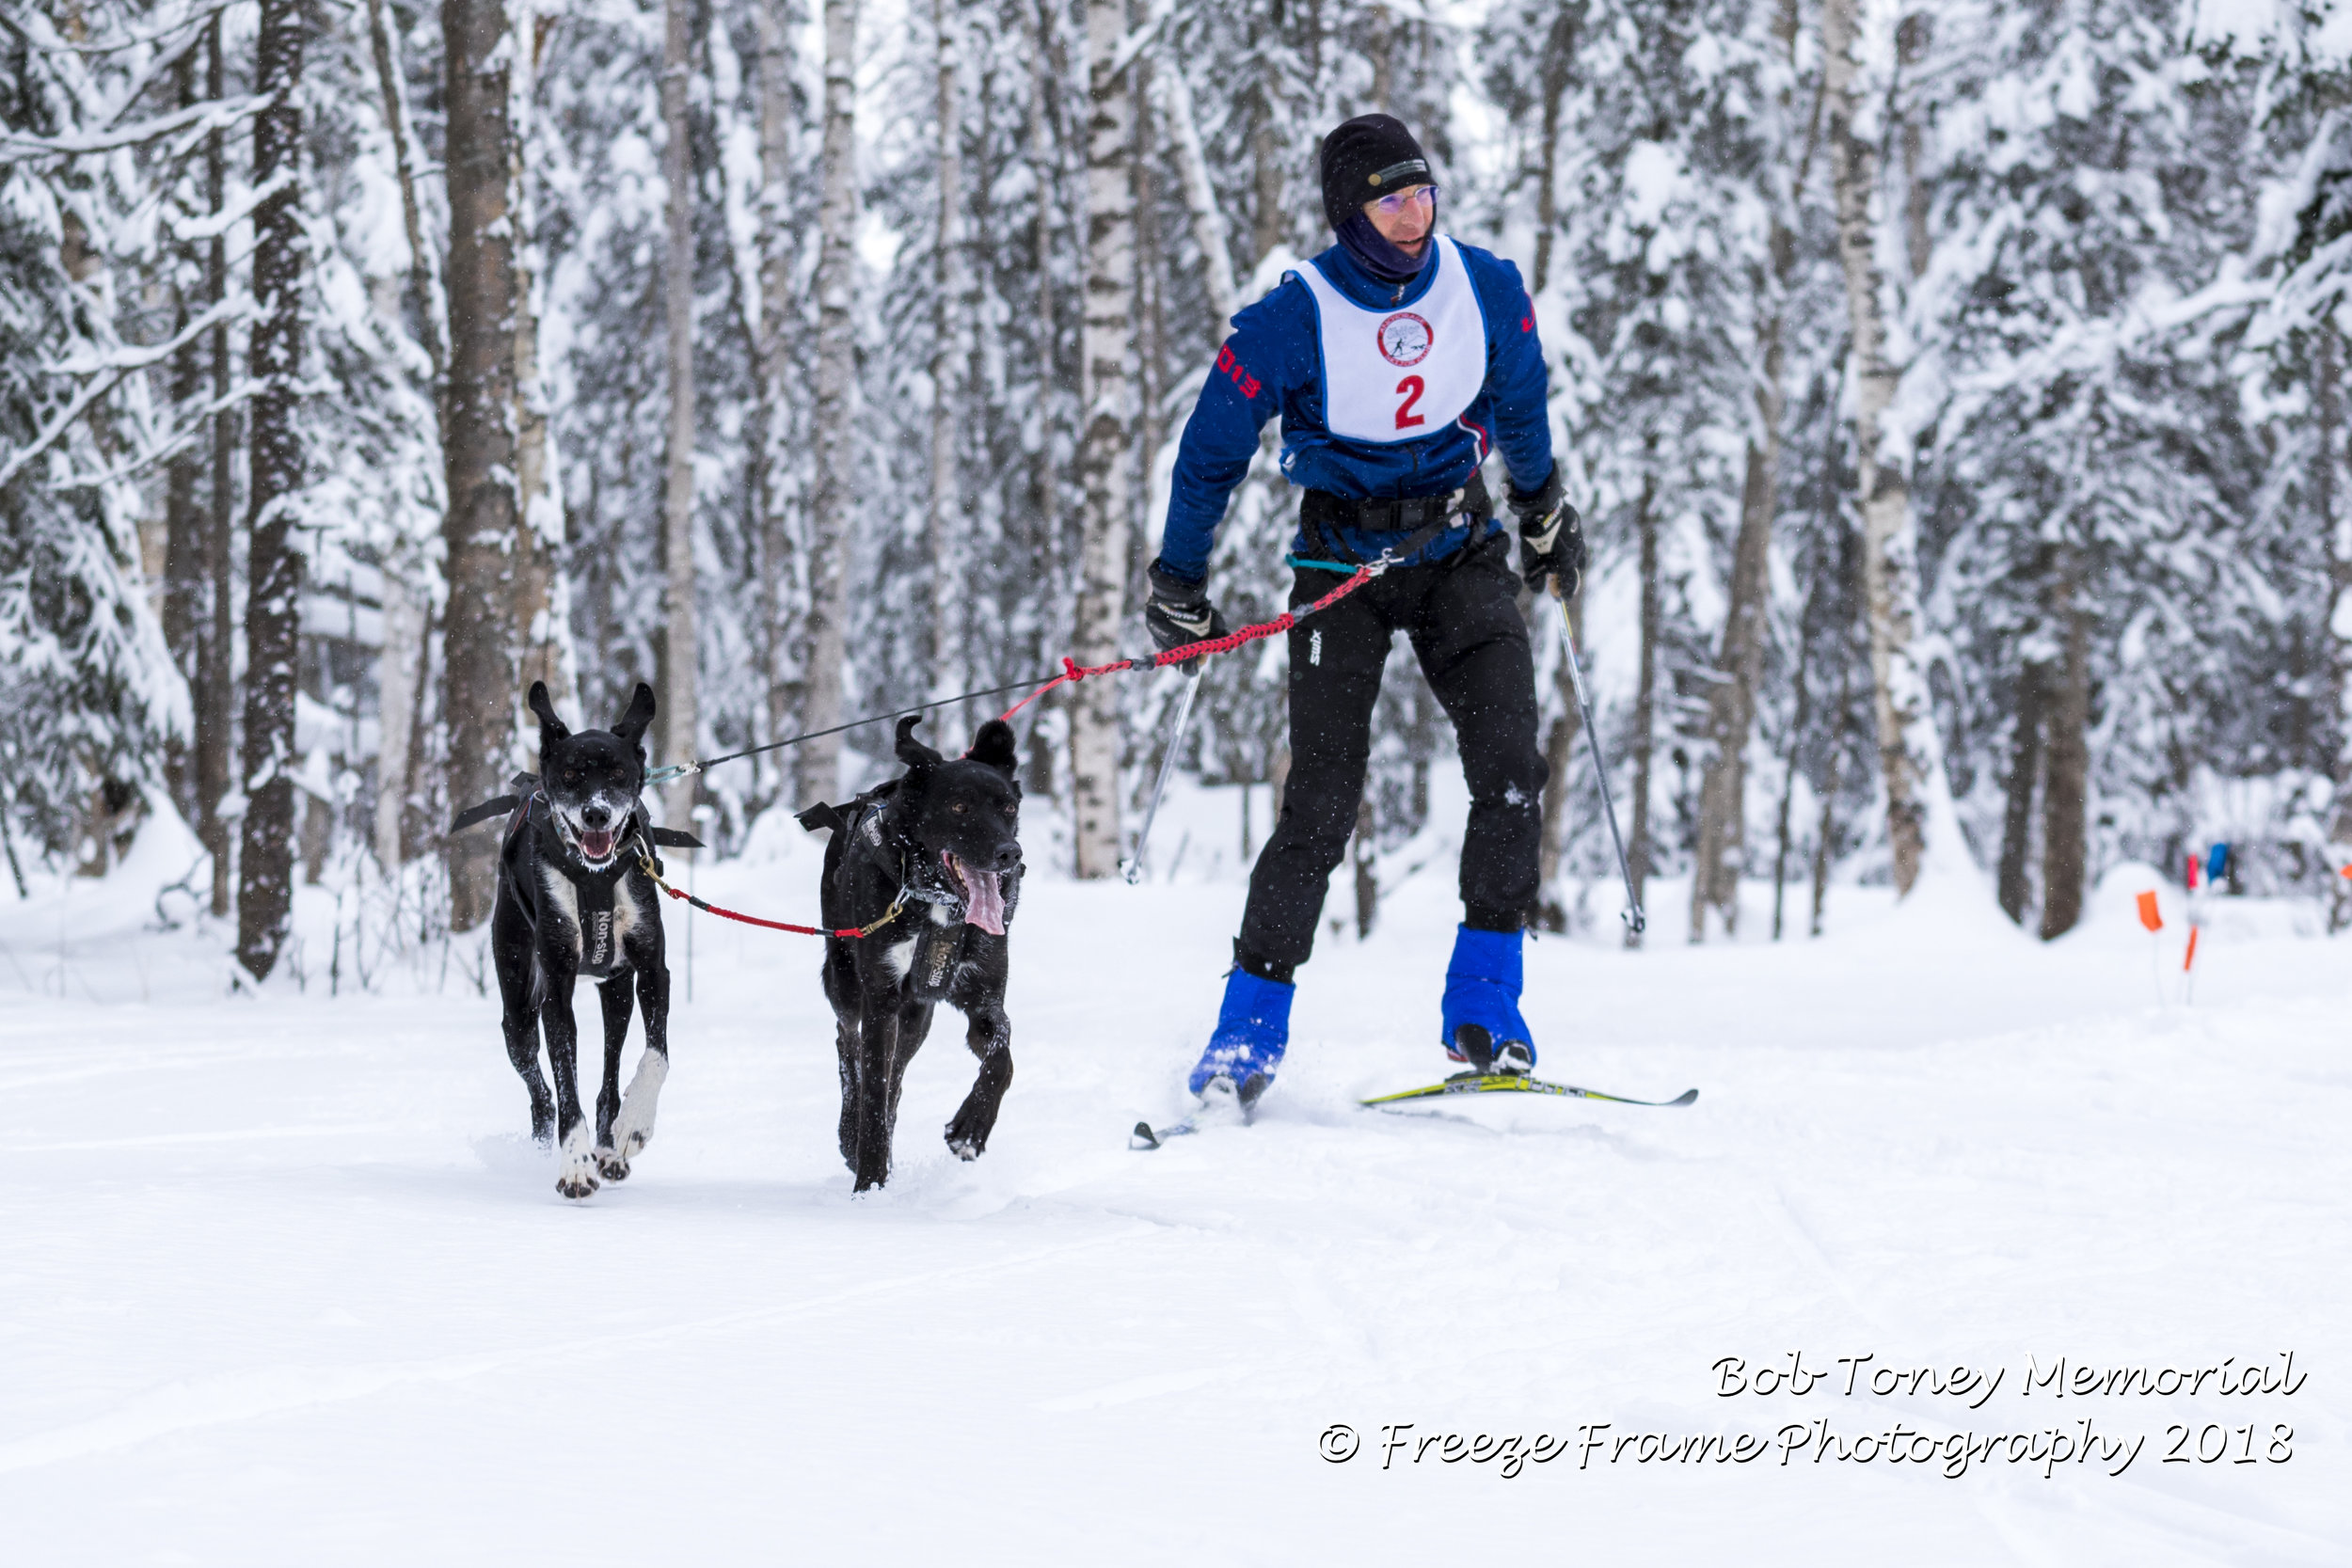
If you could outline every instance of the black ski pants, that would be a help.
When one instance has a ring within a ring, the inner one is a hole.
[[[1508,535],[1499,532],[1436,563],[1393,569],[1288,632],[1290,765],[1278,823],[1255,865],[1235,955],[1243,969],[1283,981],[1311,955],[1330,874],[1343,858],[1364,789],[1372,717],[1394,633],[1406,632],[1434,692],[1454,724],[1472,800],[1459,869],[1464,923],[1477,929],[1518,930],[1538,892],[1541,802],[1549,769],[1536,742],[1537,709],[1528,630],[1515,601],[1519,580],[1511,564]],[[1294,610],[1345,580],[1340,573],[1299,567],[1290,601]]]

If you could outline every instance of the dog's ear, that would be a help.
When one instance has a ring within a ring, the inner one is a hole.
[[[649,685],[641,681],[637,685],[628,708],[612,726],[612,734],[630,745],[642,749],[643,736],[656,713],[655,694]]]
[[[538,719],[541,729],[542,752],[548,742],[567,738],[571,733],[554,710],[546,684],[542,681],[534,681],[529,689],[527,701],[529,708]]]
[[[905,717],[898,721],[896,732],[896,754],[910,769],[936,766],[944,760],[941,753],[913,738],[913,730],[923,721],[920,714]]]
[[[966,755],[967,759],[996,768],[1011,779],[1017,776],[1018,755],[1012,728],[1002,720],[990,720],[980,727]]]

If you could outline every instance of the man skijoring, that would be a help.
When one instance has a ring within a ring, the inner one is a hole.
[[[1522,925],[1537,895],[1541,800],[1548,769],[1539,749],[1532,653],[1515,594],[1555,578],[1572,594],[1586,557],[1576,511],[1565,502],[1549,434],[1546,371],[1530,300],[1514,264],[1436,230],[1437,189],[1423,150],[1400,120],[1373,114],[1343,122],[1326,139],[1319,163],[1325,207],[1338,241],[1238,315],[1182,436],[1160,555],[1152,564],[1145,624],[1163,651],[1226,630],[1205,590],[1214,535],[1269,417],[1281,414],[1281,469],[1305,494],[1292,551],[1294,608],[1319,598],[1364,562],[1393,550],[1398,565],[1289,635],[1290,768],[1277,828],[1257,859],[1216,1029],[1188,1081],[1194,1094],[1252,1105],[1270,1085],[1286,1047],[1295,969],[1309,958],[1331,872],[1341,862],[1364,786],[1371,719],[1393,634],[1404,631],[1454,729],[1472,800],[1459,869],[1464,913],[1446,976],[1439,1037],[1451,1054],[1483,1071],[1529,1072],[1536,1053],[1520,1009]],[[1478,468],[1499,447],[1522,544],[1517,570]]]

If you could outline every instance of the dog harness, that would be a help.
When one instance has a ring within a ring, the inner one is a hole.
[[[954,905],[962,895],[925,878],[928,863],[918,860],[916,875],[909,875],[905,846],[894,846],[885,839],[881,817],[898,781],[892,779],[842,805],[818,804],[797,814],[795,819],[808,832],[828,829],[845,835],[851,848],[881,868],[898,884],[898,904],[913,901],[940,905]]]
[[[659,862],[647,851],[641,855],[639,865],[661,892],[700,911],[753,927],[799,934],[824,936],[846,941],[866,938],[892,924],[901,913],[911,895],[903,885],[882,915],[863,927],[832,928],[769,920],[713,905],[691,894],[674,887],[663,879]],[[810,832],[823,826],[845,832],[849,825],[840,808],[821,803],[799,814],[797,819]]]
[[[580,976],[601,982],[611,978],[620,962],[620,953],[614,931],[617,889],[629,862],[616,858],[616,863],[607,872],[575,877],[568,868],[558,866],[574,889],[580,942],[578,970]]]

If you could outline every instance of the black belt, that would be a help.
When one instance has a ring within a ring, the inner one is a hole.
[[[1493,515],[1493,506],[1481,474],[1473,473],[1469,483],[1460,489],[1431,496],[1355,499],[1313,489],[1304,492],[1300,520],[1313,548],[1338,561],[1360,563],[1360,560],[1330,530],[1346,529],[1373,534],[1402,534],[1429,529],[1432,538],[1465,516],[1482,518]]]

